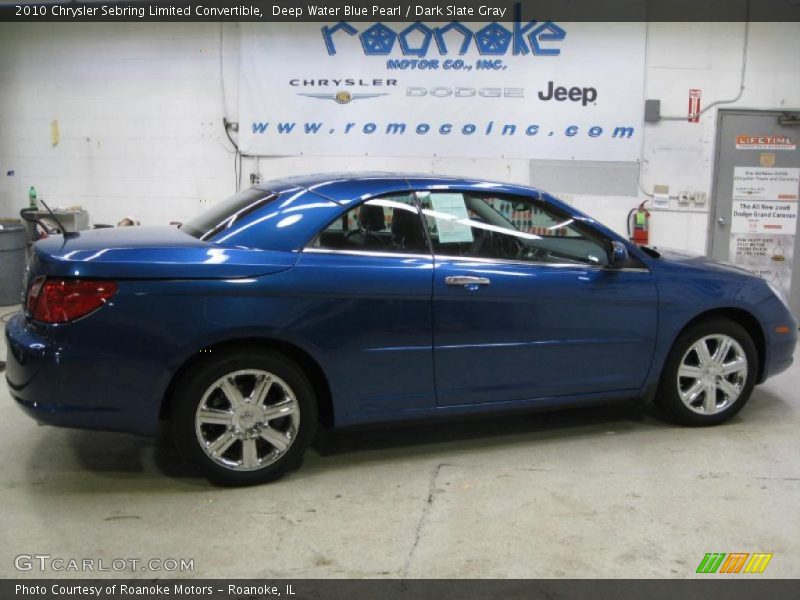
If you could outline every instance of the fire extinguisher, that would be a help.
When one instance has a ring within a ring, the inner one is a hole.
[[[627,227],[629,239],[634,243],[638,245],[648,245],[649,241],[649,222],[651,214],[644,206],[646,200],[628,213],[628,220]]]

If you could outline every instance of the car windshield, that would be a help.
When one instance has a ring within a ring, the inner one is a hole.
[[[227,229],[240,219],[255,210],[262,207],[277,198],[277,194],[260,189],[250,188],[215,204],[192,219],[181,225],[180,229],[192,236],[206,241],[218,233]]]

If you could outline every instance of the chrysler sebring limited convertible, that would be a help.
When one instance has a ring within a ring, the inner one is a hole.
[[[212,481],[233,485],[270,481],[298,465],[318,425],[339,426],[503,410],[590,404],[616,399],[653,400],[674,420],[691,426],[721,424],[742,409],[755,386],[791,365],[798,327],[781,296],[767,282],[744,271],[697,257],[639,247],[543,191],[516,185],[421,175],[361,173],[287,178],[261,184],[221,202],[179,227],[131,227],[53,236],[35,244],[25,287],[24,309],[7,323],[7,381],[14,400],[34,419],[52,425],[154,434],[162,421],[168,422],[180,453]]]

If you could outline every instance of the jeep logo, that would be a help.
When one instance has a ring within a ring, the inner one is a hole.
[[[593,87],[579,87],[575,86],[569,88],[561,86],[556,87],[553,81],[549,81],[546,90],[542,90],[538,94],[539,99],[543,101],[555,100],[561,102],[568,100],[572,102],[579,102],[584,106],[597,100],[597,89]]]

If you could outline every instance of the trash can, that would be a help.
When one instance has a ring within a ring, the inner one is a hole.
[[[23,291],[23,280],[26,264],[26,250],[27,238],[25,228],[21,225],[11,225],[3,224],[0,229],[0,306],[20,304]]]

